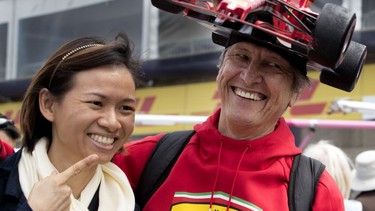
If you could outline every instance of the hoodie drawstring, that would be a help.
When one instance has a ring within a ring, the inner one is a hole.
[[[217,183],[220,170],[221,159],[221,155],[223,144],[223,142],[220,138],[220,145],[218,157],[217,169],[213,186],[211,194],[210,203],[208,211],[212,211],[213,199],[213,198]],[[229,199],[226,210],[228,211],[230,207],[236,181],[240,166],[244,157],[244,156],[249,148],[250,148],[250,145],[247,145],[241,156],[237,166],[231,189],[230,196],[229,194]]]
[[[212,211],[213,198],[214,192],[216,188],[218,178],[220,170],[221,158],[221,154],[223,142],[221,138],[220,141],[220,145],[218,157],[217,169],[215,178],[211,194],[210,203],[210,205],[208,211]]]
[[[229,210],[232,198],[235,185],[237,177],[239,170],[240,164],[241,164],[245,154],[246,154],[247,151],[250,147],[250,145],[247,145],[241,156],[237,166],[234,179],[232,185],[230,194],[229,199],[227,206],[227,211]]]

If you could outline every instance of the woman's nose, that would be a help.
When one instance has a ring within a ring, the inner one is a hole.
[[[102,126],[106,128],[110,131],[112,132],[117,130],[121,128],[121,124],[115,111],[107,111],[109,112],[105,112],[101,118],[100,118],[98,122],[100,126]]]

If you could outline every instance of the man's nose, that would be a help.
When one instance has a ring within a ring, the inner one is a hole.
[[[262,76],[260,68],[261,68],[260,65],[253,62],[252,62],[242,70],[241,75],[242,78],[245,83],[249,85],[253,83],[260,83],[262,80]]]

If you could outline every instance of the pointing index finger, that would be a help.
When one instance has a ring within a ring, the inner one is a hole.
[[[98,164],[99,159],[98,155],[94,154],[92,154],[74,164],[64,171],[57,175],[61,183],[65,183],[71,178],[75,176],[81,172],[83,170],[94,165]]]

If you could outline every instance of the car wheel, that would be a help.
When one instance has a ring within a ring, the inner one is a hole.
[[[354,88],[358,80],[362,70],[365,60],[367,53],[367,47],[359,43],[352,41],[349,45],[345,56],[342,62],[337,69],[323,68],[320,75],[320,81],[325,84],[349,92],[351,92]]]
[[[354,29],[355,29],[356,19],[355,13],[350,12],[349,10],[343,7],[329,3],[324,5],[324,6],[316,21],[315,26],[312,33],[313,38],[312,49],[308,53],[308,58],[313,61],[318,63],[324,66],[332,68],[337,68],[343,60],[349,44],[351,40]]]

